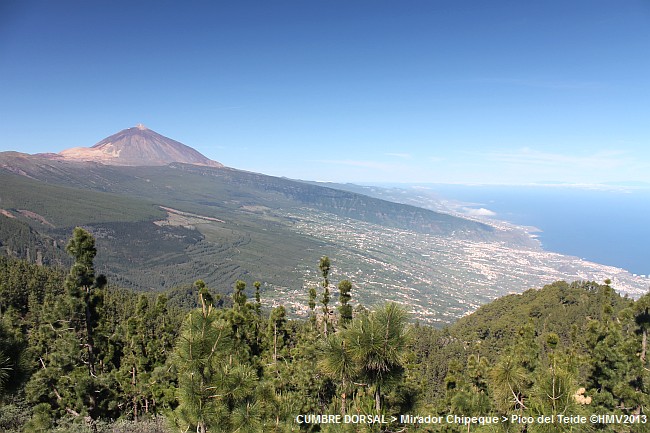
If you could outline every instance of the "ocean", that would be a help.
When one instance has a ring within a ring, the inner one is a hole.
[[[599,190],[560,186],[482,186],[430,185],[431,189],[444,198],[461,201],[471,208],[484,208],[496,213],[494,218],[511,222],[518,225],[533,226],[539,228],[538,238],[545,250],[576,256],[598,263],[619,267],[640,275],[650,275],[650,189],[623,189]]]

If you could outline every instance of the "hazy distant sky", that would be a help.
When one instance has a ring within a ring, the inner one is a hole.
[[[650,0],[472,1],[356,0],[244,1],[24,1],[0,0],[0,150],[18,150],[30,153],[56,151],[75,146],[91,146],[108,135],[139,123],[191,146],[211,158],[232,167],[293,178],[340,181],[526,183],[547,181],[589,183],[627,181],[650,182]]]

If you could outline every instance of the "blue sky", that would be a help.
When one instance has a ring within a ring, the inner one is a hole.
[[[217,1],[213,2],[25,1],[1,0],[0,5],[0,150],[18,150],[30,153],[56,151],[75,146],[91,146],[108,135],[139,123],[191,146],[209,157],[232,167],[285,177],[346,182],[405,182],[522,184],[541,182],[595,183],[650,182],[650,2],[645,0],[611,1],[352,1]]]

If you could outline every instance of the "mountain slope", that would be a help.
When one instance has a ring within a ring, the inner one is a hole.
[[[13,246],[9,217],[29,227],[30,257],[42,257],[43,262],[57,263],[61,249],[74,226],[84,226],[97,238],[99,271],[107,274],[113,282],[124,287],[159,290],[192,283],[199,277],[219,291],[227,291],[237,279],[263,282],[267,301],[288,304],[293,314],[306,314],[307,285],[318,285],[317,263],[322,254],[332,257],[332,282],[350,278],[354,283],[353,298],[368,305],[387,299],[405,304],[418,319],[429,322],[446,323],[501,295],[561,279],[612,279],[617,288],[637,294],[646,284],[621,270],[543,251],[524,231],[514,227],[494,227],[478,222],[413,206],[394,203],[361,194],[228,168],[174,162],[167,165],[130,166],[66,160],[60,157],[5,152],[0,154],[0,212],[7,217],[0,221],[8,230],[0,230],[0,243]],[[25,251],[11,246],[12,255],[25,256]],[[41,245],[58,245],[58,249],[33,250]]]
[[[341,216],[396,228],[400,228],[441,235],[452,235],[472,239],[501,240],[533,245],[533,241],[519,233],[501,232],[485,224],[412,206],[399,204],[358,194],[225,167],[217,168],[175,163],[165,166],[146,166],[134,167],[107,165],[89,162],[66,161],[9,152],[0,153],[0,169],[36,180],[67,187],[80,188],[135,197],[164,204],[183,206],[183,210],[206,212],[206,208],[214,209],[251,212],[247,207],[262,205],[272,209],[306,207],[318,209]]]

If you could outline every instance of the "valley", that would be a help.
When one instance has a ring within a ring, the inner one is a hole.
[[[413,318],[424,323],[439,325],[448,324],[499,297],[560,280],[570,281],[581,280],[603,281],[609,278],[616,289],[635,298],[645,293],[650,281],[614,267],[588,262],[578,258],[545,251],[538,247],[513,246],[506,243],[477,241],[419,233],[412,231],[387,228],[319,212],[305,209],[285,215],[296,220],[295,229],[306,236],[313,235],[327,244],[322,249],[333,258],[332,280],[350,279],[354,283],[353,304],[373,305],[386,299],[404,305]],[[297,288],[275,287],[269,294],[277,305],[283,304],[298,315],[307,316],[307,287]],[[314,286],[318,284],[318,268],[302,260],[297,269],[305,281]]]
[[[63,248],[74,226],[82,226],[97,238],[97,267],[115,285],[139,291],[162,291],[177,287],[190,287],[199,277],[217,292],[228,294],[237,280],[246,281],[250,292],[253,280],[262,282],[263,303],[268,307],[285,305],[293,317],[307,316],[308,288],[319,285],[317,261],[326,254],[332,261],[332,283],[349,278],[353,283],[353,304],[371,306],[388,300],[403,304],[415,320],[439,326],[450,323],[498,297],[561,280],[610,280],[618,291],[636,298],[647,291],[650,280],[619,269],[543,250],[529,229],[502,222],[463,217],[448,210],[431,195],[403,197],[399,190],[297,181],[233,169],[203,159],[192,149],[147,129],[129,128],[99,143],[92,154],[105,147],[112,152],[103,162],[65,159],[69,153],[33,155],[10,152],[0,153],[0,250],[9,255],[39,263],[65,267],[70,265]],[[156,157],[150,166],[131,166],[134,160],[140,163],[154,148]],[[177,162],[188,148],[197,165]],[[85,155],[83,149],[73,153],[74,158]],[[135,149],[125,161],[118,157]],[[160,160],[173,161],[162,166]]]

